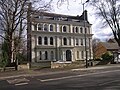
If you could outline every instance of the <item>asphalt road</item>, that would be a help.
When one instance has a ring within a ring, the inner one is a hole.
[[[82,71],[75,71],[60,73],[56,74],[52,74],[41,76],[37,76],[23,77],[11,78],[3,80],[0,81],[0,90],[32,90],[120,90],[120,69],[114,69],[112,70],[100,70],[94,71],[96,70]]]

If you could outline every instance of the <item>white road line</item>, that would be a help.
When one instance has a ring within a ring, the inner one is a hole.
[[[15,84],[15,86],[27,85],[29,83],[17,83],[19,84]]]
[[[17,78],[19,79],[14,79],[8,80],[6,81],[10,84],[13,84],[22,82],[27,81],[28,83],[29,80],[25,78]]]
[[[101,86],[112,83],[117,82],[119,82],[120,80],[112,80],[114,81],[110,81],[103,83],[99,84],[99,86]]]
[[[113,72],[120,71],[120,70],[116,70],[112,71],[108,71],[102,72],[92,73],[80,75],[69,76],[57,78],[45,79],[40,79],[41,82],[45,82],[52,81],[65,79],[74,78],[85,76],[94,75],[106,73]]]

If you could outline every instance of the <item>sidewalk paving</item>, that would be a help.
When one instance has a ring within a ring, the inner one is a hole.
[[[91,67],[85,68],[70,69],[63,68],[61,69],[52,69],[48,68],[40,69],[26,70],[12,71],[0,72],[0,80],[4,79],[17,77],[24,76],[34,76],[45,75],[52,74],[61,73],[73,71],[82,71],[93,70],[97,70],[111,68],[120,68],[120,64],[112,64],[108,65],[103,65]]]

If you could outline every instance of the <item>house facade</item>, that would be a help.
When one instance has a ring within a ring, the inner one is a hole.
[[[92,59],[93,58],[92,45],[92,32],[91,25],[88,21],[87,16],[87,11],[84,11],[82,15],[80,16],[74,16],[64,15],[52,13],[42,12],[38,12],[31,15],[31,60],[32,58],[31,62],[42,62],[46,61],[63,62],[70,62],[79,61],[77,60],[85,61],[86,55],[85,49],[86,51],[87,49],[87,55],[88,59]],[[86,41],[86,47],[85,44],[85,39]],[[83,17],[84,15],[85,17],[85,18]]]
[[[101,56],[107,52],[111,52],[112,55],[113,53],[114,62],[120,62],[120,56],[119,47],[117,43],[118,42],[113,42],[112,40],[112,43],[110,39],[108,42],[101,42],[97,44],[96,48],[94,48],[95,54],[95,58],[101,58]]]

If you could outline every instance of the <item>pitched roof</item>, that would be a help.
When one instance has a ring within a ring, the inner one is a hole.
[[[106,42],[113,43],[117,43],[115,39],[110,39]]]
[[[48,12],[36,11],[33,10],[32,12],[37,15],[40,15],[52,17],[58,17],[62,18],[73,19],[77,20],[82,21],[85,19],[89,24],[88,20],[87,13],[87,11],[85,10],[80,17],[78,14],[77,16],[66,15],[53,13]],[[86,18],[84,18],[84,17],[85,17]]]
[[[111,43],[105,42],[101,42],[102,45],[108,50],[118,50],[119,48],[118,44],[116,43]]]

